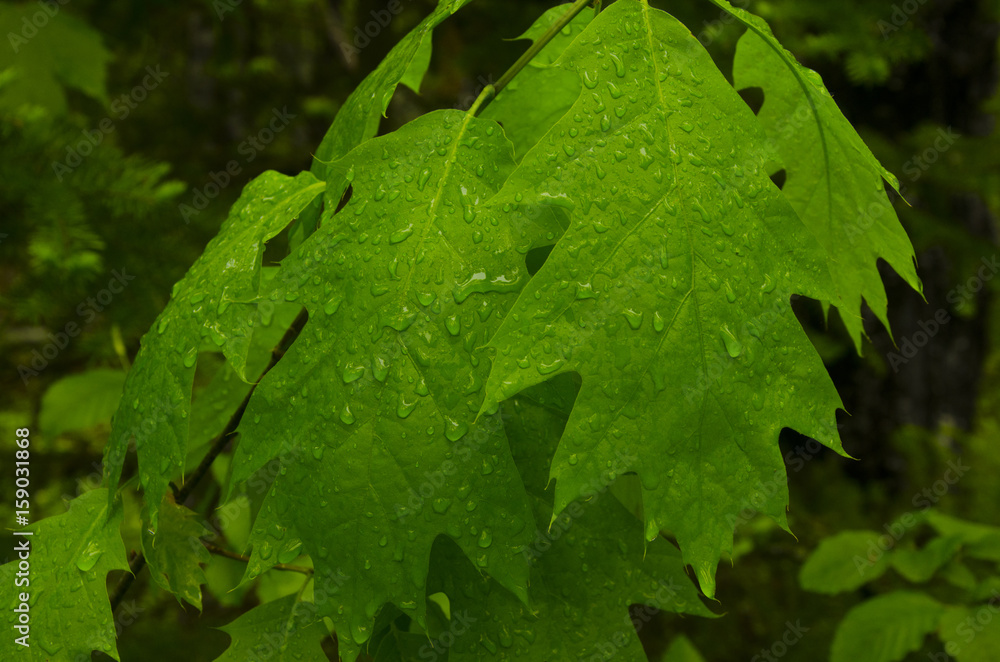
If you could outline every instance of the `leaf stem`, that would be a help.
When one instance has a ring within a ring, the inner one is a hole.
[[[480,110],[487,105],[489,101],[501,92],[511,81],[545,46],[589,4],[595,0],[576,0],[572,7],[555,22],[541,37],[537,39],[505,73],[493,87],[493,91],[488,100],[479,107],[479,99],[476,104]]]
[[[210,553],[227,558],[247,563],[251,560],[248,556],[239,554],[217,546],[203,540],[202,543]],[[277,563],[271,568],[277,570],[296,572],[308,575],[313,575],[313,569],[305,566]]]
[[[304,327],[308,319],[308,313],[304,308],[295,319],[279,343],[272,351],[270,360],[241,403],[234,412],[222,432],[214,438],[209,451],[184,485],[176,494],[175,500],[179,504],[183,504],[208,472],[212,463],[229,443],[236,432],[252,395],[262,379],[280,360]],[[134,582],[137,575],[146,565],[146,559],[142,553],[137,553],[130,561],[129,570],[119,581],[111,598],[112,613],[115,611]]]

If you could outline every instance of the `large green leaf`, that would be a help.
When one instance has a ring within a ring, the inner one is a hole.
[[[321,641],[330,634],[322,619],[317,618],[315,604],[308,602],[300,601],[296,595],[290,595],[253,608],[232,622],[220,628],[231,637],[230,647],[216,660],[220,662],[244,662],[248,660],[272,660],[276,662],[327,662],[328,658],[321,647]]]
[[[637,0],[620,0],[600,14],[562,55],[558,64],[578,73],[584,89],[572,108],[527,155],[490,206],[499,217],[514,200],[526,205],[558,205],[570,209],[570,225],[490,343],[497,351],[487,388],[486,407],[559,373],[578,372],[583,386],[552,464],[556,515],[587,491],[621,455],[636,458],[617,472],[636,471],[642,480],[647,539],[666,526],[677,536],[685,560],[693,565],[704,592],[713,595],[715,568],[722,552],[732,550],[732,531],[742,511],[763,512],[786,527],[787,483],[777,440],[782,427],[791,427],[840,451],[834,413],[840,402],[821,361],[788,306],[793,292],[824,299],[831,284],[821,249],[771,181],[754,147],[765,139],[754,116],[715,67],[708,54],[681,23]]]
[[[270,551],[285,550],[289,536],[302,539],[302,551],[314,557],[318,586],[335,582],[332,598],[316,604],[336,624],[345,660],[371,635],[371,619],[384,603],[391,602],[422,624],[425,612],[425,578],[434,537],[444,534],[456,540],[466,555],[503,585],[524,597],[529,567],[517,550],[530,539],[528,502],[510,456],[499,416],[491,412],[477,419],[489,363],[482,349],[527,277],[514,232],[476,213],[477,206],[494,194],[513,167],[512,148],[497,124],[456,111],[439,111],[424,116],[389,135],[364,143],[331,167],[352,181],[353,195],[339,215],[328,209],[322,227],[282,264],[269,298],[299,302],[309,311],[309,321],[295,343],[255,391],[242,422],[233,471],[233,483],[243,481],[269,462],[281,467],[254,526],[255,572],[267,567]],[[344,586],[332,580],[346,574]]]
[[[107,490],[97,489],[85,493],[71,502],[69,512],[42,520],[29,527],[33,535],[14,538],[16,545],[26,541],[30,543],[30,555],[26,560],[28,571],[19,570],[17,561],[1,566],[0,577],[3,582],[3,603],[8,623],[0,647],[0,657],[6,660],[32,660],[58,662],[91,659],[91,651],[101,651],[117,660],[116,628],[109,602],[106,583],[108,573],[113,570],[126,570],[128,566],[119,530],[123,517],[120,499],[109,505]],[[12,610],[20,603],[19,593],[28,593],[30,625],[29,647],[25,648],[15,643],[16,631],[12,626],[17,624],[19,613]],[[15,575],[18,571],[22,580],[26,578],[31,584],[15,586]]]
[[[561,659],[646,659],[636,633],[657,611],[673,611],[712,616],[699,599],[697,590],[687,576],[679,552],[662,539],[644,545],[641,523],[623,508],[609,492],[607,479],[593,485],[591,499],[575,503],[552,521],[552,493],[546,489],[548,465],[565,421],[574,386],[562,375],[551,389],[536,387],[503,404],[505,425],[515,459],[535,507],[535,535],[524,554],[533,561],[529,607],[495,582],[481,576],[449,543],[436,547],[430,587],[449,595],[454,643],[441,634],[423,648],[424,659],[447,648],[450,662],[490,659],[540,662]],[[628,606],[641,604],[633,620]]]
[[[128,444],[134,440],[139,458],[140,481],[145,493],[144,518],[155,531],[158,509],[172,477],[183,471],[187,448],[193,379],[199,351],[222,351],[237,372],[246,380],[245,367],[254,328],[271,323],[273,303],[247,303],[256,298],[260,280],[261,260],[266,242],[284,229],[325,187],[307,172],[293,178],[268,171],[249,184],[217,236],[180,282],[173,287],[172,298],[142,340],[142,347],[127,378],[121,403],[113,421],[111,438],[105,452],[105,473],[113,490],[118,484]]]
[[[898,191],[899,181],[878,162],[834,101],[819,75],[799,64],[795,57],[781,46],[763,20],[722,0],[711,0],[749,28],[738,43],[733,76],[737,88],[760,87],[764,92],[764,103],[758,115],[770,142],[762,147],[778,154],[788,175],[782,192],[825,250],[835,285],[835,297],[823,301],[837,306],[851,336],[860,351],[863,326],[859,310],[863,299],[888,329],[886,294],[875,262],[883,259],[917,291],[921,291],[912,247],[886,194],[883,179]]]
[[[943,605],[923,593],[904,591],[897,591],[868,600],[851,609],[839,625],[833,641],[830,662],[895,662],[922,647],[925,637],[936,630],[945,609]]]

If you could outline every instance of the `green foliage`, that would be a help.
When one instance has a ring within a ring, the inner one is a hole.
[[[0,566],[5,592],[4,606],[8,621],[8,632],[0,644],[0,653],[5,659],[58,660],[88,659],[94,649],[118,659],[115,643],[117,632],[107,600],[106,579],[109,571],[127,569],[125,550],[119,531],[123,515],[120,499],[109,502],[108,489],[91,490],[73,501],[66,513],[39,521],[27,529],[33,535],[18,538],[16,542],[27,541],[31,546],[29,584],[15,589],[14,581],[17,562]],[[30,647],[22,648],[11,635],[18,616],[14,609],[20,602],[19,593],[29,594],[31,628]]]
[[[40,431],[46,436],[53,439],[64,432],[85,430],[109,421],[118,406],[126,374],[122,370],[104,369],[96,369],[64,378],[53,384],[46,392],[42,400],[42,406],[39,416]],[[78,396],[81,392],[85,393],[85,399]]]
[[[903,659],[908,653],[920,650],[926,635],[934,631],[943,612],[943,606],[935,600],[921,593],[901,591],[880,596],[864,603],[848,613],[838,629],[831,652],[831,662],[845,662],[861,660],[876,662],[891,662]]]
[[[319,644],[330,633],[322,621],[315,618],[315,609],[312,603],[300,601],[296,595],[290,595],[259,606],[247,612],[231,623],[221,628],[231,637],[231,644],[224,654],[218,658],[219,662],[238,662],[257,658],[273,660],[277,662],[305,662],[324,661],[328,659]]]
[[[347,100],[317,152],[313,170],[292,178],[269,171],[248,185],[216,237],[183,278],[147,334],[128,376],[104,457],[110,493],[91,491],[76,503],[114,507],[129,449],[134,444],[143,499],[141,545],[156,585],[200,609],[208,531],[172,498],[171,484],[192,488],[208,473],[190,467],[222,450],[239,422],[228,480],[204,500],[255,517],[245,546],[228,553],[248,561],[243,583],[260,582],[302,557],[299,592],[267,600],[224,628],[232,641],[222,660],[277,653],[279,659],[323,659],[321,640],[334,631],[341,659],[352,662],[363,652],[383,661],[420,658],[538,660],[616,655],[643,660],[635,626],[660,612],[712,616],[699,595],[714,596],[717,562],[733,550],[733,530],[748,512],[766,514],[787,530],[788,489],[777,435],[788,426],[843,454],[834,418],[841,401],[789,303],[798,294],[837,306],[858,343],[862,297],[885,319],[885,296],[874,262],[885,258],[916,287],[911,250],[892,213],[882,214],[866,239],[843,243],[859,206],[888,204],[881,177],[897,183],[868,152],[814,73],[800,66],[757,18],[727,6],[753,30],[737,58],[737,81],[764,87],[766,112],[755,117],[684,24],[642,0],[618,0],[598,13],[579,14],[556,36],[547,30],[566,14],[547,12],[526,34],[541,50],[494,102],[489,88],[469,111],[433,111],[380,138],[377,125],[399,83],[418,88],[430,61],[431,31],[469,0],[442,0]],[[839,557],[859,543],[854,533],[823,551],[833,557],[810,567],[810,585],[854,589]],[[950,560],[951,541],[894,562],[906,576],[920,577]],[[287,229],[292,250],[273,271],[261,267],[266,245]],[[972,549],[990,539],[982,530],[962,530],[948,538]],[[901,627],[924,633],[929,616],[900,610]],[[803,102],[811,112],[795,132],[780,128]],[[769,179],[779,158],[789,172],[784,192]],[[216,376],[198,393],[195,374],[212,368]],[[697,651],[678,643],[677,659],[697,659]],[[69,581],[46,594],[55,601],[73,587]]]
[[[871,531],[844,532],[823,541],[801,569],[800,584],[807,590],[830,594],[854,590],[881,577],[890,567],[909,583],[930,583],[925,591],[897,590],[881,594],[850,609],[838,626],[831,651],[831,662],[897,662],[910,653],[923,649],[926,635],[935,634],[945,646],[945,651],[960,660],[986,660],[995,654],[1000,629],[995,622],[996,603],[1000,598],[1000,577],[998,573],[1000,528],[956,519],[930,508],[917,514],[907,513],[886,528],[886,533]],[[914,527],[932,529],[935,533],[919,547],[914,543],[921,537],[913,531]],[[936,598],[944,588],[958,604],[948,604]]]
[[[43,107],[58,114],[67,111],[66,88],[75,89],[98,101],[107,101],[105,85],[107,63],[111,56],[103,46],[100,35],[87,25],[54,7],[28,3],[14,5],[0,2],[0,32],[9,44],[9,48],[0,49],[0,69],[3,73],[3,81],[0,85],[0,111],[7,111],[26,105]]]
[[[121,116],[107,107],[106,72],[110,57],[99,34],[58,6],[0,3],[0,29],[6,45],[0,56],[0,143],[5,158],[0,162],[0,214],[5,220],[0,256],[5,264],[25,265],[9,275],[0,299],[0,312],[13,323],[43,324],[62,327],[70,321],[87,330],[97,313],[79,312],[81,303],[105,285],[111,269],[139,272],[135,265],[164,264],[164,254],[180,251],[172,202],[185,185],[167,179],[168,165],[123,152],[115,143]],[[179,274],[163,268],[163,279],[149,278],[130,286],[150,302],[149,310],[113,311],[114,319],[137,337],[147,321],[140,313],[154,314],[159,296]],[[137,239],[156,229],[157,242]]]
[[[731,13],[749,28],[738,44],[734,66],[735,85],[739,88],[762,87],[765,99],[758,116],[788,176],[782,192],[804,223],[811,229],[826,252],[836,293],[833,299],[822,298],[824,303],[835,305],[860,352],[863,328],[859,310],[863,299],[888,328],[886,295],[876,268],[876,259],[884,259],[913,287],[920,291],[912,248],[885,194],[884,180],[899,192],[899,181],[878,162],[837,107],[818,75],[802,66],[779,44],[764,21],[741,9],[733,8],[724,0],[712,0]]]

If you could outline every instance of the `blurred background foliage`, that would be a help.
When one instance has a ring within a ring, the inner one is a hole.
[[[30,424],[36,440],[34,518],[63,512],[66,500],[99,484],[101,455],[124,375],[144,333],[179,279],[214,234],[245,183],[267,168],[293,174],[305,168],[342,101],[406,31],[431,10],[433,0],[402,0],[402,11],[372,37],[363,31],[386,6],[385,0],[157,0],[108,2],[76,0],[55,10],[46,27],[29,36],[22,19],[39,11],[41,4],[0,2],[0,341],[0,453],[10,454],[14,428]],[[843,110],[904,188],[896,207],[917,251],[924,296],[912,292],[886,268],[894,340],[875,322],[862,357],[855,356],[834,312],[827,324],[819,308],[800,300],[796,309],[824,357],[850,414],[841,416],[844,446],[858,461],[841,459],[786,430],[780,443],[789,463],[792,538],[762,518],[739,527],[734,562],[719,567],[718,621],[658,616],[639,632],[653,660],[736,660],[770,651],[792,622],[809,630],[781,655],[790,661],[826,659],[837,625],[852,606],[908,585],[893,573],[834,596],[805,592],[798,581],[806,560],[822,541],[847,530],[882,531],[904,514],[921,510],[914,497],[943,477],[948,462],[959,460],[971,469],[933,504],[941,513],[1000,526],[1000,314],[993,305],[1000,205],[1000,146],[997,135],[998,0],[927,0],[899,3],[742,0],[736,3],[765,17],[788,49],[822,75]],[[401,86],[381,127],[387,132],[433,108],[467,107],[484,85],[499,78],[525,47],[514,38],[554,1],[477,0],[435,31],[432,66],[419,95]],[[256,604],[298,589],[300,581],[275,572],[232,592],[244,570],[240,561],[213,555],[202,613],[178,603],[145,578],[139,583],[137,620],[120,634],[121,659],[213,659],[225,648],[227,635],[214,629]],[[707,1],[660,1],[654,3],[684,21],[728,74],[739,29]],[[201,422],[208,430],[239,392],[230,372],[219,363],[198,373]],[[214,511],[225,476],[225,456],[215,465],[217,484],[200,494],[195,509],[215,517],[229,549],[239,549],[249,531],[248,508],[232,519]],[[139,547],[138,503],[126,490],[126,545]],[[265,145],[259,135],[276,112],[295,116]],[[961,576],[962,551],[942,565],[945,579]],[[920,334],[941,310],[950,319],[925,341]],[[912,661],[942,650],[938,640],[928,639]],[[266,264],[283,256],[282,237],[269,247]],[[900,546],[924,545],[930,536],[917,533]],[[232,161],[239,167],[226,186],[221,174]],[[10,504],[0,503],[0,521],[11,521]]]

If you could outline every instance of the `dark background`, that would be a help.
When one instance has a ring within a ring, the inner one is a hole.
[[[431,0],[401,0],[402,12],[355,54],[355,37],[387,4],[382,0],[73,1],[59,10],[99,36],[100,47],[81,46],[80,72],[62,73],[59,89],[26,108],[1,76],[17,59],[0,43],[0,421],[3,444],[26,422],[38,429],[47,485],[34,504],[48,515],[63,511],[64,499],[92,486],[116,400],[114,385],[137,351],[139,339],[220,224],[245,183],[268,168],[292,175],[310,166],[311,156],[344,99],[400,38],[433,8]],[[849,413],[841,415],[843,444],[855,462],[821,451],[790,472],[792,538],[767,520],[755,520],[737,531],[736,565],[720,564],[718,598],[725,617],[712,621],[659,616],[639,633],[653,660],[682,632],[711,660],[747,659],[776,640],[791,619],[811,628],[785,660],[825,659],[834,627],[847,609],[863,598],[901,585],[889,576],[862,591],[832,598],[803,592],[795,579],[804,559],[823,537],[854,528],[878,529],[913,507],[912,497],[939,478],[947,461],[959,458],[972,468],[936,506],[969,520],[1000,525],[1000,434],[996,407],[1000,390],[1000,331],[992,300],[996,279],[977,279],[977,269],[997,259],[997,214],[1000,210],[1000,151],[996,134],[999,2],[983,0],[931,0],[900,4],[854,0],[831,3],[798,0],[776,3],[755,1],[746,6],[768,19],[780,40],[804,63],[820,72],[837,102],[888,169],[898,174],[908,203],[895,204],[916,249],[924,298],[884,268],[895,347],[886,330],[868,314],[870,341],[859,358],[835,316],[825,325],[817,305],[801,301],[797,309],[828,366]],[[485,83],[496,81],[527,45],[511,40],[554,2],[477,0],[436,29],[431,69],[419,95],[400,86],[381,125],[385,133],[431,109],[468,106]],[[178,607],[173,599],[141,581],[138,593],[146,610],[119,640],[123,659],[213,659],[227,643],[226,635],[211,629],[287,588],[265,585],[236,594],[206,592],[204,613]],[[684,21],[727,73],[740,30],[707,1],[653,2]],[[115,129],[71,172],[60,175],[51,167],[109,116]],[[147,76],[147,66],[167,75],[122,117],[121,99]],[[135,278],[99,312],[86,301],[107,286],[114,270]],[[269,144],[247,146],[277,111],[294,115]],[[83,329],[39,369],[41,352],[69,322]],[[103,390],[64,378],[97,372],[112,385]],[[235,570],[217,559],[208,575],[220,587]],[[924,342],[919,334],[941,310],[949,320]],[[213,196],[220,174],[235,159],[240,171]],[[785,431],[783,451],[804,448],[804,440]],[[137,536],[137,508],[131,507],[125,540]],[[934,147],[941,130],[958,137],[943,150]],[[201,194],[211,203],[195,214],[183,213]],[[267,258],[281,259],[283,238],[270,246]]]

